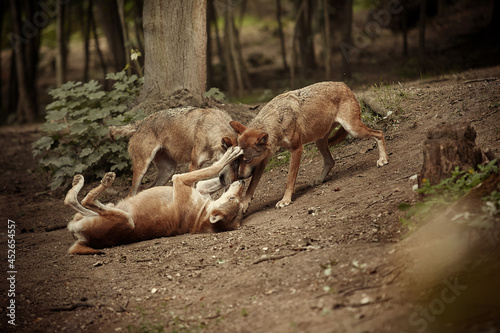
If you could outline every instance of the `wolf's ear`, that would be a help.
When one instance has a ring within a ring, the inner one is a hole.
[[[211,213],[210,217],[210,221],[213,225],[214,224],[224,219],[224,216],[220,214],[216,215],[212,215]]]
[[[223,137],[221,141],[221,147],[222,147],[224,151],[226,151],[231,147],[234,145],[234,144],[231,139],[232,138],[227,137]]]
[[[261,133],[257,138],[256,144],[259,145],[266,145],[268,141],[268,134],[266,133]]]
[[[240,135],[246,130],[246,127],[240,123],[236,121],[232,121],[231,120],[230,125],[237,134]]]

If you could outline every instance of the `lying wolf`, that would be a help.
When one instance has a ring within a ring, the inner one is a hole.
[[[160,237],[187,233],[216,232],[236,229],[241,221],[243,214],[243,206],[241,202],[244,186],[243,181],[235,181],[220,198],[214,201],[209,195],[220,188],[219,177],[204,181],[200,180],[215,176],[227,165],[236,159],[242,153],[240,147],[230,147],[221,159],[209,167],[173,176],[173,186],[164,186],[154,187],[141,192],[135,196],[128,197],[115,205],[111,204],[104,205],[98,201],[98,196],[105,190],[110,187],[115,177],[114,173],[107,173],[102,180],[100,185],[90,191],[80,204],[76,198],[84,183],[83,175],[75,175],[73,182],[73,186],[67,194],[64,203],[77,211],[73,219],[68,225],[68,229],[78,239],[69,250],[69,254],[100,254],[102,248]],[[198,181],[196,188],[192,186]]]

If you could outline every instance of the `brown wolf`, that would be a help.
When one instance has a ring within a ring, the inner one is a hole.
[[[345,139],[348,133],[357,138],[374,138],[378,144],[379,156],[376,166],[382,166],[388,163],[384,137],[383,132],[370,129],[361,122],[361,112],[360,107],[353,93],[344,83],[336,82],[323,82],[308,86],[304,88],[284,93],[276,97],[267,104],[251,122],[247,127],[233,120],[230,124],[238,135],[238,145],[243,149],[244,155],[240,163],[238,172],[240,179],[253,176],[243,201],[246,211],[270,157],[281,147],[291,150],[290,166],[283,198],[275,206],[279,208],[285,207],[291,203],[304,144],[314,141],[324,160],[324,167],[317,181],[322,183],[334,165],[334,161],[328,147]],[[330,139],[330,134],[338,125],[342,125]]]
[[[178,163],[185,163],[190,162],[189,171],[198,169],[208,162],[213,162],[221,158],[228,147],[235,146],[237,141],[237,136],[229,125],[231,118],[225,111],[215,108],[206,109],[190,107],[181,107],[160,111],[150,115],[144,119],[133,124],[122,126],[110,126],[110,134],[112,138],[116,136],[130,136],[128,151],[132,161],[133,169],[132,186],[129,195],[135,195],[139,190],[141,181],[152,161],[157,169],[157,175],[153,186],[165,185],[170,179],[174,173]],[[236,179],[235,165],[226,169],[224,173],[229,175],[228,184]]]
[[[72,254],[93,254],[102,253],[101,248],[160,237],[186,233],[213,232],[232,230],[238,227],[243,215],[243,206],[241,202],[244,186],[243,181],[235,181],[220,198],[215,201],[210,198],[210,193],[220,187],[218,178],[205,181],[200,180],[215,176],[227,165],[242,153],[240,147],[230,147],[221,159],[209,167],[186,173],[173,176],[173,186],[164,186],[154,187],[141,192],[135,196],[128,197],[115,205],[111,204],[104,205],[97,200],[98,196],[112,184],[116,174],[111,172],[106,174],[98,187],[91,190],[80,204],[76,198],[84,183],[83,175],[75,175],[73,182],[73,186],[67,194],[64,203],[74,209],[77,213],[68,225],[68,229],[76,236],[77,240],[68,251]],[[194,189],[193,185],[196,181],[200,181]]]

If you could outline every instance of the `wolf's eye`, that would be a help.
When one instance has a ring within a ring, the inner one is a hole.
[[[244,157],[244,159],[243,159],[245,163],[250,163],[253,159],[254,158],[248,157]]]

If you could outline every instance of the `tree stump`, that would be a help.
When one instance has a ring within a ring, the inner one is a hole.
[[[476,169],[478,164],[481,164],[483,159],[481,150],[475,144],[476,132],[470,124],[462,121],[461,123],[440,125],[427,133],[427,139],[424,143],[423,156],[423,166],[418,178],[418,186],[421,187],[424,179],[428,180],[431,185],[436,185],[442,180],[450,177],[454,169],[458,166],[460,170]]]

